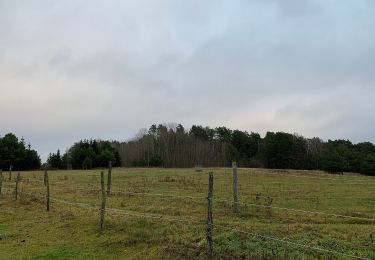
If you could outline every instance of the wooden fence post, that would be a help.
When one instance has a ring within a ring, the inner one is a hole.
[[[102,170],[101,175],[101,188],[102,200],[100,212],[100,229],[103,230],[104,230],[105,224],[104,220],[105,214],[106,199],[106,195],[104,181],[104,173]]]
[[[2,186],[3,176],[2,169],[0,169],[0,196],[2,193]]]
[[[46,190],[46,210],[49,211],[50,209],[50,197],[49,180],[48,173],[46,167],[45,170],[45,177],[44,175]]]
[[[15,195],[15,200],[19,199],[18,198],[18,186],[20,178],[20,173],[18,172],[16,179]]]
[[[233,175],[233,196],[234,202],[233,206],[234,212],[238,212],[238,185],[237,168],[237,163],[235,162],[232,163]]]
[[[47,174],[47,165],[45,165],[44,170],[44,178],[43,183],[44,181],[44,186],[46,186],[47,182],[46,180],[47,176],[46,178]]]
[[[112,170],[112,164],[110,160],[109,162],[108,176],[107,185],[107,195],[110,195],[111,191],[111,186]]]
[[[10,165],[9,170],[9,181],[11,181],[12,169],[12,165]]]
[[[213,174],[214,173],[210,172],[209,173],[208,193],[207,200],[208,211],[207,214],[207,227],[206,231],[207,247],[207,255],[208,259],[212,259],[213,257],[213,248],[212,231],[213,227],[212,208],[213,185]]]

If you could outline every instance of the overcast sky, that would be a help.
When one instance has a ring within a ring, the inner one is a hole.
[[[82,138],[93,138],[125,140],[135,135],[139,129],[155,123],[176,122],[189,127],[193,124],[208,125],[212,127],[224,125],[233,128],[258,132],[264,135],[266,131],[283,131],[301,134],[308,137],[318,136],[324,139],[344,138],[357,142],[367,140],[375,142],[375,0],[286,0],[200,1],[196,0],[144,1],[89,1],[75,0],[53,1],[0,0],[0,135],[11,132],[24,137],[45,159],[48,153],[60,149],[64,151],[74,142]]]

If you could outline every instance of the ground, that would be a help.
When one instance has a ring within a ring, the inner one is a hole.
[[[375,178],[352,174],[334,175],[316,171],[297,171],[250,169],[239,169],[238,178],[239,213],[233,212],[232,178],[231,169],[217,168],[196,172],[192,169],[128,169],[120,168],[112,170],[112,193],[107,199],[107,208],[104,231],[99,229],[99,210],[101,202],[100,183],[100,170],[74,171],[49,171],[51,199],[51,210],[47,212],[45,202],[46,188],[43,183],[43,171],[20,172],[19,197],[15,200],[15,172],[10,182],[5,171],[0,198],[0,259],[206,259],[206,232],[208,171],[214,171],[213,213],[214,259],[341,259],[353,256],[375,260]]]

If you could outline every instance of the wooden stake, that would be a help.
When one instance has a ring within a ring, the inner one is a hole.
[[[18,186],[20,178],[20,173],[18,172],[16,179],[15,195],[15,200],[19,199],[18,198]]]
[[[108,177],[107,184],[107,195],[110,195],[111,191],[111,185],[112,169],[112,165],[111,161],[109,161],[109,165],[108,174],[107,179]]]
[[[237,163],[235,162],[232,163],[233,175],[233,197],[234,201],[233,208],[234,212],[238,212],[238,186],[237,169]]]
[[[11,181],[12,170],[12,166],[10,164],[9,171],[9,181]]]
[[[50,209],[50,197],[49,180],[48,175],[47,168],[45,168],[45,177],[44,175],[46,190],[46,210],[49,211]]]
[[[0,169],[0,196],[2,193],[2,186],[3,176],[2,169]]]
[[[105,225],[104,219],[105,215],[106,197],[104,181],[104,173],[102,170],[101,175],[101,188],[102,200],[100,212],[100,229],[103,230],[104,230]]]
[[[207,255],[208,259],[212,259],[213,257],[213,247],[212,232],[213,226],[212,209],[212,205],[213,185],[213,173],[211,172],[210,171],[209,176],[208,190],[207,203],[208,208],[207,217],[207,227],[206,231],[207,247]]]
[[[46,180],[47,176],[46,178],[47,174],[47,165],[45,165],[44,172],[44,186],[46,186],[47,182]]]

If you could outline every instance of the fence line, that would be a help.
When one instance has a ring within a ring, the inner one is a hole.
[[[160,193],[156,193],[138,192],[134,192],[122,190],[113,190],[114,193],[126,194],[137,195],[156,196],[175,197],[183,198],[200,199],[204,199],[203,194],[202,197],[194,196],[186,196],[169,194],[163,193],[165,194]],[[320,196],[310,196],[302,197],[288,196],[290,197],[284,196],[279,196],[269,195],[271,196],[260,194],[259,196],[257,193],[253,193],[249,195],[255,197],[257,196],[264,197],[280,198],[293,199],[315,199]],[[342,199],[342,197],[324,197],[324,199]],[[367,199],[369,198],[355,197],[351,197],[351,199]],[[76,190],[88,191],[85,189],[80,189],[79,188]]]
[[[281,210],[289,211],[301,214],[318,215],[322,215],[326,216],[343,218],[360,220],[364,221],[375,222],[375,218],[362,217],[345,215],[341,214],[327,212],[317,211],[312,211],[292,208],[275,206],[252,203],[243,202],[239,201],[238,204],[247,206],[251,206],[261,208],[265,208]],[[204,200],[206,197],[200,197],[176,195],[169,194],[153,193],[148,193],[128,192],[124,191],[112,190],[113,193],[127,194],[136,195],[147,196],[170,197],[190,199],[195,199]],[[215,198],[214,202],[221,202],[232,203],[232,201],[227,199]],[[85,189],[80,189],[83,190]]]
[[[335,217],[347,218],[354,219],[370,221],[374,222],[375,220],[374,218],[369,218],[352,216],[333,213],[322,212],[318,211],[311,211],[298,209],[283,207],[273,206],[263,205],[259,204],[242,202],[238,202],[239,204],[258,207],[267,208],[272,208],[280,210],[286,210],[291,211],[308,214],[312,214],[325,215]],[[129,193],[133,195],[143,195],[152,196],[173,197],[180,198],[199,199],[204,199],[204,197],[178,196],[180,195],[170,195],[160,194],[150,193],[122,192],[125,193]],[[232,201],[227,199],[214,198],[216,199],[213,201],[232,203]],[[112,191],[115,193],[120,193],[117,191]]]
[[[254,203],[238,202],[238,204],[262,208],[267,208],[280,210],[284,210],[288,211],[297,212],[301,214],[308,214],[323,215],[327,216],[344,218],[361,220],[374,222],[375,220],[374,218],[370,218],[353,216],[345,215],[334,213],[325,212],[317,211],[311,211],[299,209],[283,207],[276,206],[264,205]],[[206,198],[202,197],[186,196],[167,194],[149,193],[130,192],[124,191],[112,190],[113,193],[129,194],[134,195],[150,196],[169,197],[181,198],[190,199],[198,199],[202,200]],[[232,203],[232,200],[216,198],[214,201]],[[76,189],[79,190],[87,191],[86,189]]]
[[[345,177],[326,178],[309,176],[304,176],[292,175],[285,173],[267,173],[270,175],[274,174],[274,175],[291,177],[300,178],[316,179],[325,180],[332,180],[337,182],[334,184],[340,184],[345,185],[343,184],[352,185],[358,185],[369,184],[370,178],[369,176],[369,180],[355,180],[355,182],[352,182],[352,180],[345,179]],[[272,181],[274,182],[267,182],[267,184],[286,184],[288,183],[282,182],[278,182]],[[308,185],[312,183],[306,183],[302,182],[300,183],[291,183],[294,185]],[[164,176],[159,176],[157,177],[147,177],[149,178],[158,179]],[[217,180],[216,182],[220,183],[223,182],[228,183],[224,180]],[[179,175],[167,175],[165,176],[175,177],[179,177]],[[240,171],[237,173],[243,175],[248,173],[246,173]],[[33,181],[40,182],[40,180],[36,180],[36,176]],[[67,181],[62,179],[58,179],[58,181]],[[96,177],[100,177],[100,174],[96,175],[94,175]],[[363,176],[357,176],[359,177],[353,177],[355,178],[353,179],[358,178]],[[255,176],[247,175],[250,177],[257,177]],[[54,181],[56,180],[54,179],[50,179]],[[94,176],[90,175],[90,177]],[[116,180],[117,178],[113,179]],[[42,178],[42,176],[39,177]],[[340,182],[337,181],[340,180]]]
[[[351,177],[351,179],[363,178],[361,180],[357,180],[355,181],[362,182],[367,182],[370,180],[374,180],[370,176],[362,175],[338,175],[335,177],[331,177],[335,174],[329,174],[327,173],[323,174],[319,174],[323,176],[319,176],[315,175],[307,176],[302,174],[298,175],[286,172],[282,172],[283,169],[279,169],[247,168],[238,168],[239,172],[237,173],[242,174],[249,174],[249,173],[255,177],[254,175],[258,174],[259,173],[270,175],[274,175],[290,177],[303,178],[316,179],[329,180],[333,180],[337,181],[338,180],[350,181],[352,180],[345,178],[347,177]],[[38,174],[41,172],[37,171],[27,171],[22,173],[26,174]],[[100,177],[100,172],[97,173],[99,174],[91,175],[90,176]],[[151,177],[152,178],[157,178],[164,177],[160,175]],[[223,170],[226,169],[231,169],[231,167],[226,167],[224,168],[219,168]],[[140,177],[145,177],[150,178],[150,176],[145,175]],[[267,172],[267,170],[272,170],[276,172]],[[252,172],[250,171],[259,171],[257,172]],[[353,183],[349,183],[352,184],[356,184],[355,182]],[[344,184],[350,184],[348,183],[341,183]],[[368,179],[368,180],[364,180],[364,178]],[[209,169],[205,169],[207,170],[211,169],[210,167]],[[61,173],[65,171],[60,171]],[[328,177],[323,177],[325,175]],[[179,175],[174,175],[177,176],[181,176]],[[92,172],[95,173],[95,171]]]
[[[115,208],[106,208],[106,211],[124,215],[146,217],[157,219],[163,219],[167,220],[176,221],[186,222],[198,224],[206,224],[206,222],[191,220],[184,219],[180,218],[175,218],[163,215],[137,212],[124,210]],[[56,198],[51,198],[51,202],[52,201],[69,205],[82,207],[92,209],[96,211],[100,211],[100,207],[99,205],[87,203],[70,201]],[[24,194],[33,197],[42,199],[46,199],[44,195],[39,193],[33,193],[25,192],[21,191],[23,192],[19,192],[19,194]],[[7,189],[4,190],[11,191],[13,190],[9,189],[5,188]]]
[[[262,197],[267,197],[289,199],[315,199],[318,197],[322,197],[317,195],[315,196],[285,196],[265,195],[256,193],[252,193],[248,195],[256,197],[258,195]],[[175,195],[170,195],[165,193],[163,194],[152,193],[142,192],[133,192],[135,194],[142,195],[149,195],[153,194],[156,196],[173,196]],[[124,190],[120,189],[116,189],[118,190],[113,190],[114,193],[132,193],[132,192]],[[370,198],[366,197],[350,197],[350,199],[364,200],[368,200]],[[328,197],[324,196],[324,199],[338,199],[342,200],[347,198],[343,197]],[[79,190],[88,192],[90,188],[89,186],[87,189],[83,188],[75,188],[71,187],[72,190]],[[179,196],[182,198],[186,197],[184,198],[200,199],[200,197],[188,196]],[[99,188],[91,188],[91,191],[95,191],[100,192]],[[286,192],[291,192],[288,190],[283,190]],[[117,188],[119,188],[116,186],[111,186]],[[204,196],[203,193],[202,196]],[[56,186],[58,185],[53,185]],[[263,192],[258,192],[261,193]]]
[[[374,222],[375,220],[375,219],[372,218],[360,217],[345,215],[333,213],[317,211],[312,211],[290,208],[264,205],[252,203],[240,202],[236,202],[239,204],[257,207],[268,208],[282,210],[286,210],[300,213],[311,214],[324,215],[334,217],[346,218],[353,219],[370,221]],[[203,197],[181,196],[179,195],[167,195],[165,194],[147,193],[129,192],[115,191],[114,189],[113,193],[121,193],[135,195],[153,196],[168,197],[182,198],[191,199],[198,199],[202,200],[205,198]],[[214,202],[218,201],[219,202],[223,202],[232,203],[232,201],[228,199],[225,199],[215,198]],[[316,197],[311,197],[314,198]]]
[[[368,258],[347,254],[340,252],[319,247],[311,246],[293,241],[271,236],[262,235],[257,233],[240,230],[237,228],[230,227],[222,225],[215,224],[212,226],[241,233],[265,239],[284,243],[292,245],[297,247],[310,249],[312,250],[334,254],[351,258],[355,259],[370,260],[370,258]],[[131,212],[124,210],[113,208],[107,208],[107,212],[112,212],[116,214],[132,216],[136,217],[149,218],[161,220],[175,221],[191,223],[198,224],[206,224],[206,222],[200,221],[190,220],[182,218],[172,218],[168,216],[151,214],[147,213]],[[60,199],[52,199],[52,201],[55,201],[70,205],[77,206],[81,206],[92,209],[99,210],[99,206],[86,203],[74,202],[69,201]],[[20,192],[20,194],[30,195],[35,197],[46,198],[42,195],[34,194],[35,193]],[[4,188],[6,190],[11,191],[11,189]]]
[[[315,199],[321,196],[315,195],[317,196],[280,196],[260,194],[263,192],[258,192],[260,193],[252,193],[247,195],[252,196],[256,196],[277,198],[288,199]],[[116,190],[113,190],[114,193],[127,193],[132,194],[142,195],[169,196],[173,196],[175,195],[163,194],[152,193],[140,192],[133,192],[127,191],[120,189]],[[90,187],[85,188],[81,187],[68,187],[72,190],[76,190],[88,192],[88,191],[96,191],[98,192],[101,190],[98,188],[94,188],[93,186],[90,190]],[[19,182],[21,183],[28,184],[41,183],[44,181],[25,181],[23,180]],[[344,197],[331,197],[333,196],[328,197],[324,196],[324,200],[329,199],[347,199]],[[364,200],[368,200],[370,198],[366,197],[350,197],[350,199]],[[185,198],[200,199],[200,197],[188,196],[180,196],[181,198]],[[59,185],[53,184],[49,186],[57,186]],[[8,182],[4,182],[5,185],[10,183]],[[118,188],[119,187],[111,185],[113,186],[112,187]],[[284,190],[285,192],[289,192],[289,190]]]
[[[100,207],[95,204],[92,204],[86,203],[69,201],[61,199],[55,198],[51,198],[49,199],[53,202],[58,202],[74,206],[78,206],[91,208],[96,210]],[[44,200],[46,199],[45,194],[37,193],[33,193],[21,191],[18,193],[26,195],[39,199]],[[4,189],[11,192],[14,190],[6,188]]]

